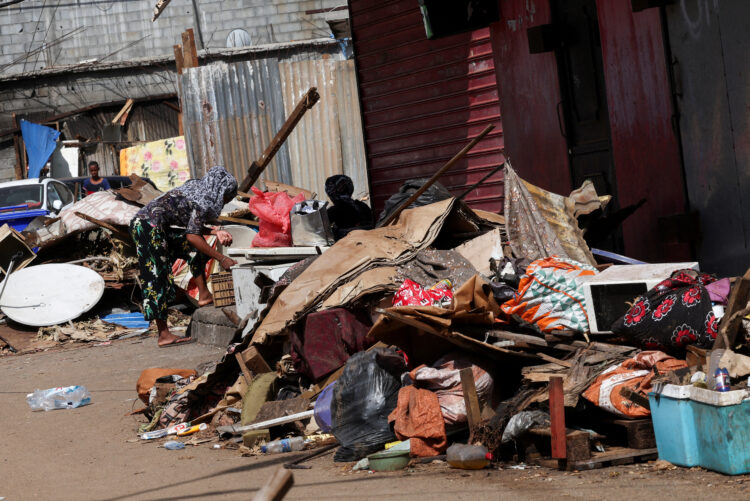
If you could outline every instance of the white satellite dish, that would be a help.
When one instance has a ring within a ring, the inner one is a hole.
[[[236,48],[248,46],[252,46],[252,41],[251,37],[248,32],[243,29],[235,29],[229,33],[226,44],[227,48]]]
[[[103,295],[105,286],[104,279],[96,272],[86,267],[67,264],[43,264],[26,268],[10,274],[0,301],[0,308],[4,314],[14,321],[28,326],[48,326],[63,323],[76,318],[96,305]]]

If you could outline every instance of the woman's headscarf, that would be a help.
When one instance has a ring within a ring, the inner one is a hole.
[[[182,186],[174,190],[181,193],[195,204],[200,211],[210,218],[217,218],[220,214],[224,204],[225,197],[233,197],[237,195],[238,183],[234,176],[221,166],[215,166],[208,171],[201,179],[188,181]]]
[[[342,202],[352,202],[352,196],[354,189],[352,180],[349,176],[343,175],[335,175],[326,179],[325,188],[326,193],[334,204]]]

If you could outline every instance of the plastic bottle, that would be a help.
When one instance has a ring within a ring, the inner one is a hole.
[[[177,450],[184,449],[186,445],[182,442],[178,441],[171,440],[173,441],[167,441],[164,445],[165,449],[172,450]]]
[[[492,458],[492,454],[488,452],[486,447],[479,445],[472,445],[455,443],[447,449],[447,461],[451,466],[455,468],[475,470],[476,469],[482,469],[489,465]]]
[[[83,386],[69,386],[67,387],[60,387],[43,390],[36,389],[33,393],[27,394],[27,402],[33,411],[76,408],[91,403],[91,396],[87,389]]]
[[[304,437],[293,437],[291,438],[272,441],[260,447],[263,453],[278,453],[295,451],[299,451],[303,449],[305,445]]]

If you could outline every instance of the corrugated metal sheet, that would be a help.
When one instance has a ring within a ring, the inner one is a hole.
[[[277,58],[268,58],[228,64],[221,62],[185,70],[182,75],[181,101],[185,134],[192,175],[198,178],[214,165],[223,165],[239,179],[244,178],[249,165],[258,158],[285,120],[283,99],[280,92],[281,82]],[[264,173],[264,178],[292,184],[288,149],[286,143],[280,149]]]
[[[320,98],[318,104],[306,113],[288,139],[292,177],[294,184],[315,192],[325,200],[325,179],[332,175],[345,173],[353,179],[356,196],[368,193],[363,140],[353,61],[339,61],[325,59],[318,60],[281,63],[280,68],[285,109],[287,115],[291,113],[300,97],[312,86],[317,87]]]
[[[691,258],[688,245],[663,246],[657,218],[685,212],[686,206],[684,184],[678,142],[672,126],[673,112],[659,9],[651,9],[634,14],[629,3],[606,0],[597,0],[597,5],[612,143],[612,151],[616,172],[618,201],[621,207],[636,203],[644,197],[648,202],[623,224],[626,255],[647,261],[683,261]]]
[[[312,60],[301,60],[296,57],[285,62],[269,59],[229,64],[221,63],[186,70],[182,77],[182,99],[186,138],[194,176],[198,176],[214,165],[223,165],[241,179],[250,163],[259,157],[306,91],[312,86],[316,86],[321,97],[319,102],[305,114],[261,178],[291,184],[316,192],[320,198],[325,199],[325,179],[331,175],[345,173],[353,179],[357,195],[369,193],[365,165],[364,146],[353,62],[326,57]]]
[[[375,210],[382,209],[384,202],[407,179],[430,176],[435,172],[488,124],[496,124],[496,129],[480,143],[440,181],[456,195],[478,180],[502,161],[503,138],[492,48],[488,29],[427,41],[417,1],[405,0],[350,0],[350,13],[364,122],[368,167]],[[467,201],[475,207],[495,211],[502,211],[502,174],[498,173],[467,197]]]

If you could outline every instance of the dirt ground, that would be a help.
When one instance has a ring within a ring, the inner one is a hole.
[[[242,457],[237,450],[213,449],[210,443],[173,451],[136,440],[137,419],[126,415],[136,405],[135,383],[142,369],[149,367],[195,368],[199,363],[219,359],[223,350],[197,344],[158,350],[154,338],[117,341],[105,346],[82,346],[0,358],[0,422],[3,426],[0,435],[0,500],[79,500],[250,499],[276,467],[296,457],[299,453],[257,457]],[[511,469],[510,465],[472,472],[452,469],[445,463],[424,465],[394,473],[350,472],[350,465],[335,464],[329,454],[308,463],[313,467],[307,470],[293,470],[295,485],[285,499],[402,499],[489,500],[500,499],[527,500],[572,499],[621,500],[656,499],[663,495],[673,499],[750,499],[750,476],[729,477],[699,469],[663,468],[656,464],[622,466],[571,474],[542,468]],[[85,385],[92,393],[93,404],[77,409],[32,413],[24,396],[35,389],[74,384]],[[20,343],[22,335],[16,334],[15,340]]]

